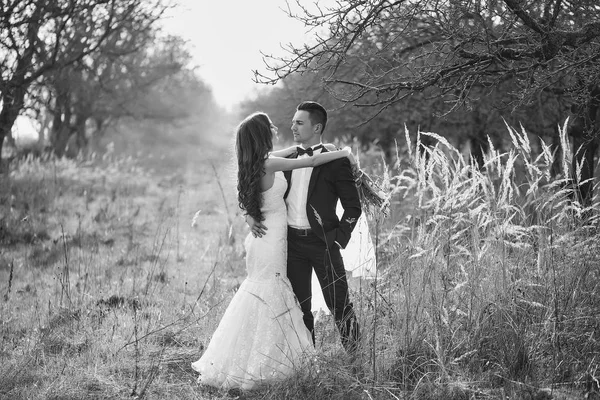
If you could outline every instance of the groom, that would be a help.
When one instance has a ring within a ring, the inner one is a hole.
[[[353,229],[361,213],[361,207],[350,164],[346,157],[314,168],[306,168],[283,172],[289,184],[285,195],[288,223],[288,256],[287,273],[294,292],[300,303],[305,324],[311,333],[315,343],[314,319],[311,309],[311,278],[313,269],[320,283],[326,304],[333,315],[344,347],[349,353],[354,354],[357,348],[360,337],[359,327],[353,307],[349,297],[346,273],[340,252],[348,243]],[[290,157],[308,157],[328,150],[323,146],[322,137],[327,121],[327,112],[318,102],[306,101],[299,104],[293,118],[291,127],[295,142],[300,145],[297,153]],[[266,233],[262,224],[254,222],[249,224],[253,233],[260,235]],[[341,220],[337,218],[336,209],[338,198],[344,210]]]

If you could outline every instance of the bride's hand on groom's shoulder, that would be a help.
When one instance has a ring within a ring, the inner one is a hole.
[[[342,150],[348,151],[348,158],[352,167],[357,165],[357,162],[354,156],[353,155],[351,147],[347,146],[345,146]]]

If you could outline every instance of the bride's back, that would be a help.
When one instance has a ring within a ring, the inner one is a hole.
[[[283,197],[287,188],[287,182],[282,172],[275,172],[275,176],[273,184],[269,189],[261,193],[262,197],[262,205],[261,209],[264,219],[262,222],[267,228],[266,234],[261,237],[254,238],[250,232],[245,240],[247,273],[249,279],[260,280],[273,278],[278,274],[285,274],[287,261],[287,212],[285,202]]]

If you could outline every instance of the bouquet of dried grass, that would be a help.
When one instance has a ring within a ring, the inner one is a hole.
[[[353,171],[354,179],[358,190],[363,210],[367,212],[372,217],[380,214],[385,218],[389,213],[389,196],[367,173],[360,169],[358,165],[353,165]]]

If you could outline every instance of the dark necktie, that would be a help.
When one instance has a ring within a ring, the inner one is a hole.
[[[305,154],[309,155],[307,156],[312,156],[314,151],[320,149],[324,147],[322,145],[318,145],[317,147],[305,149],[299,146],[298,145],[297,150],[298,156]]]

